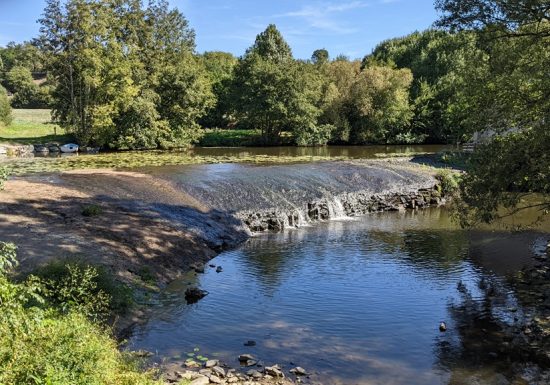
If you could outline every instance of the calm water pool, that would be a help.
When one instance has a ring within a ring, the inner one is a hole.
[[[312,380],[330,384],[447,384],[490,383],[500,376],[510,376],[511,363],[494,351],[491,340],[501,324],[517,323],[529,310],[519,302],[507,278],[522,267],[534,264],[532,256],[543,251],[549,233],[527,232],[512,234],[502,231],[462,231],[453,226],[443,208],[418,212],[375,214],[356,220],[327,222],[317,226],[255,237],[238,249],[220,254],[212,263],[223,267],[223,272],[217,274],[211,267],[204,275],[192,276],[174,283],[165,291],[151,319],[135,330],[128,346],[150,350],[167,360],[182,360],[198,346],[201,354],[235,365],[239,354],[251,353],[267,364],[281,364],[285,370],[298,365],[313,373]],[[197,304],[186,305],[183,293],[189,284],[198,285],[210,293]],[[437,329],[441,321],[447,322],[448,330],[445,334]],[[254,340],[257,346],[245,347],[244,342]]]

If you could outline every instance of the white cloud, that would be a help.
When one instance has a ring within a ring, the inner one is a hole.
[[[347,23],[338,21],[336,15],[342,13],[356,9],[368,7],[370,4],[364,1],[353,1],[345,3],[321,3],[314,5],[305,6],[298,10],[285,13],[276,16],[283,18],[300,18],[304,20],[310,28],[328,31],[333,33],[344,34],[353,33],[357,31],[355,28],[351,28]]]

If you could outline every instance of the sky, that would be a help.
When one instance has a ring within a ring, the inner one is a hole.
[[[239,57],[253,43],[256,35],[264,30],[271,23],[276,24],[291,47],[295,57],[303,59],[310,58],[313,51],[319,48],[326,48],[332,57],[343,54],[351,58],[360,58],[369,53],[380,42],[389,38],[403,36],[414,31],[428,29],[438,17],[433,5],[434,0],[173,0],[169,0],[170,4],[183,12],[196,32],[197,51],[228,51]],[[19,42],[33,38],[38,34],[39,26],[35,21],[41,16],[46,0],[0,0],[0,47],[11,41]]]

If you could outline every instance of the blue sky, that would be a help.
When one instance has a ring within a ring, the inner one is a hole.
[[[292,48],[295,56],[299,58],[309,58],[314,49],[327,48],[332,57],[342,53],[352,58],[360,58],[371,51],[380,41],[430,27],[437,17],[432,0],[218,0],[169,0],[172,6],[179,8],[186,15],[197,34],[197,48],[199,52],[215,50],[227,51],[239,56],[253,43],[255,36],[271,23],[276,24]],[[4,45],[10,41],[24,41],[36,36],[39,27],[36,21],[41,15],[45,0],[0,0],[0,45]]]

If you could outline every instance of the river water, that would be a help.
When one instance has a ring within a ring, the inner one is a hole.
[[[238,249],[222,253],[210,263],[223,267],[221,274],[209,267],[205,274],[193,275],[174,283],[166,289],[149,321],[136,328],[129,342],[130,348],[151,350],[166,361],[183,361],[189,356],[201,354],[238,367],[238,354],[251,353],[267,365],[280,364],[286,372],[294,366],[302,366],[312,374],[309,381],[336,384],[495,384],[513,375],[511,368],[518,364],[498,350],[501,325],[519,322],[531,310],[521,305],[509,278],[521,269],[535,264],[533,256],[543,252],[549,235],[545,230],[514,233],[492,229],[469,231],[460,230],[451,222],[446,209],[435,208],[416,212],[371,214],[358,219],[329,221],[314,226],[255,236]],[[188,285],[198,285],[210,294],[194,305],[185,304],[184,292]],[[446,322],[447,332],[439,331],[440,322]],[[243,346],[248,341],[254,341],[256,346]]]

